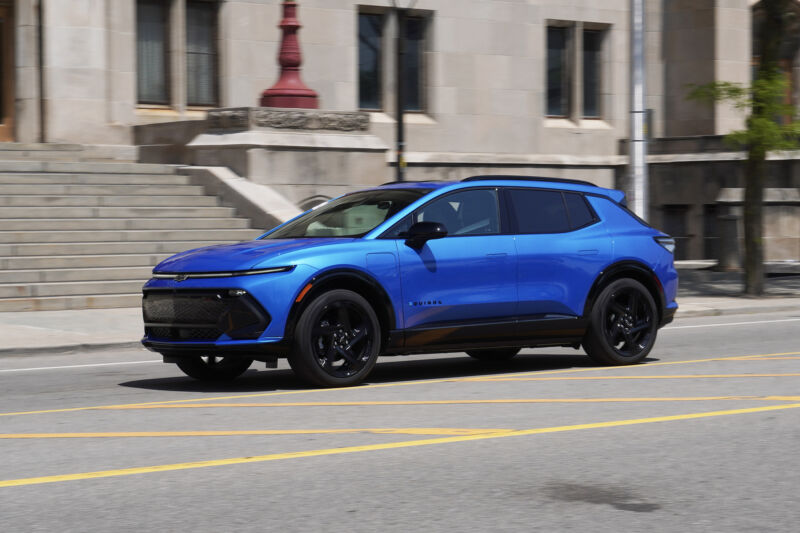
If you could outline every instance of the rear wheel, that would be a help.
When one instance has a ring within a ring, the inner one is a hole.
[[[583,340],[583,346],[589,356],[597,362],[607,365],[622,365],[638,363],[648,355],[656,341],[658,314],[653,297],[642,284],[634,280],[626,278],[614,281],[602,290],[591,311],[589,328]]]
[[[482,349],[466,351],[467,355],[478,360],[488,362],[501,362],[510,360],[519,353],[520,348],[504,348],[500,349]]]
[[[333,290],[323,294],[311,302],[301,315],[295,331],[293,349],[288,359],[291,367],[300,378],[315,385],[326,387],[353,386],[364,380],[376,364],[380,348],[381,334],[378,318],[369,303],[357,293],[347,290]]]
[[[177,366],[187,375],[193,378],[204,381],[226,381],[234,379],[242,374],[249,368],[254,360],[247,358],[225,356],[196,356],[184,358],[177,362]]]

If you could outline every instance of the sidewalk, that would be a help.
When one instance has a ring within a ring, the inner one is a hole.
[[[0,312],[0,336],[3,340],[0,350],[0,357],[106,349],[128,349],[140,347],[139,341],[143,334],[141,308],[134,308],[23,312]],[[780,282],[772,280],[768,283],[770,295],[760,298],[749,298],[735,295],[731,292],[735,283],[687,283],[678,299],[680,308],[675,318],[777,312],[800,313],[800,276]]]

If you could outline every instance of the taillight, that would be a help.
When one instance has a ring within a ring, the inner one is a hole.
[[[675,241],[672,237],[664,236],[660,236],[658,237],[654,237],[654,240],[668,251],[673,254],[675,250]]]

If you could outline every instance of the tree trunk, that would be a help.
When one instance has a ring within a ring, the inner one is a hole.
[[[761,296],[764,291],[764,285],[763,208],[763,191],[767,169],[766,159],[768,151],[771,147],[757,141],[749,147],[745,181],[744,221],[745,231],[745,291],[746,295]],[[759,43],[759,62],[756,74],[757,79],[765,79],[779,71],[780,49],[785,30],[785,16],[792,0],[763,0],[760,5],[764,11],[764,21],[760,28],[758,39]],[[757,98],[753,103],[752,116],[774,119],[770,116],[765,117],[765,102],[759,102]]]
[[[766,151],[749,148],[745,180],[744,216],[745,250],[744,264],[745,270],[745,295],[760,296],[764,291],[764,274],[763,227],[763,194],[764,176],[766,172]]]

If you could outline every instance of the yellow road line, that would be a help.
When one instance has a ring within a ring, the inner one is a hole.
[[[148,437],[201,437],[224,436],[259,436],[290,435],[333,434],[358,434],[369,433],[373,434],[410,435],[474,435],[513,431],[509,429],[502,429],[486,428],[482,429],[468,428],[353,428],[351,429],[302,429],[264,430],[215,430],[179,431],[118,432],[57,433],[0,434],[0,439],[51,439],[74,438],[125,438]]]
[[[553,381],[576,380],[628,380],[651,379],[678,379],[723,378],[753,378],[776,377],[795,377],[800,376],[800,373],[765,373],[763,374],[709,374],[687,375],[652,375],[630,376],[570,376],[548,377],[489,377],[473,378],[469,381],[481,382],[506,381]]]
[[[722,401],[741,400],[770,401],[786,401],[795,402],[800,401],[800,396],[709,396],[707,397],[644,397],[622,398],[530,398],[508,399],[464,400],[421,400],[361,401],[321,402],[274,402],[252,403],[205,403],[110,407],[97,409],[122,410],[149,409],[185,409],[208,408],[253,407],[320,407],[373,406],[438,405],[507,404],[560,403],[595,403],[640,402]]]
[[[0,481],[0,488],[122,476],[221,466],[225,466],[281,460],[395,449],[521,436],[591,429],[607,428],[659,422],[699,419],[712,417],[765,412],[787,409],[800,408],[800,403],[752,408],[706,412],[605,422],[520,430],[407,441],[337,448],[323,449],[203,461],[179,463],[60,475],[16,479]]]
[[[0,413],[0,417],[11,416],[61,413],[134,406],[159,405],[238,399],[316,393],[333,393],[349,391],[404,386],[426,385],[440,383],[455,383],[473,381],[477,378],[471,378],[452,378],[436,379],[366,385],[346,388],[310,389],[234,395],[164,401],[157,401],[115,405],[79,407]],[[800,355],[800,352],[786,352],[788,353],[756,354],[742,356],[720,357],[680,361],[652,363],[647,363],[645,367],[724,361],[746,360],[751,358],[777,356]],[[506,376],[517,377],[582,372],[630,369],[639,369],[644,365],[633,365],[624,367],[597,367],[575,368],[559,370],[518,373],[498,374],[490,377],[499,378]]]

